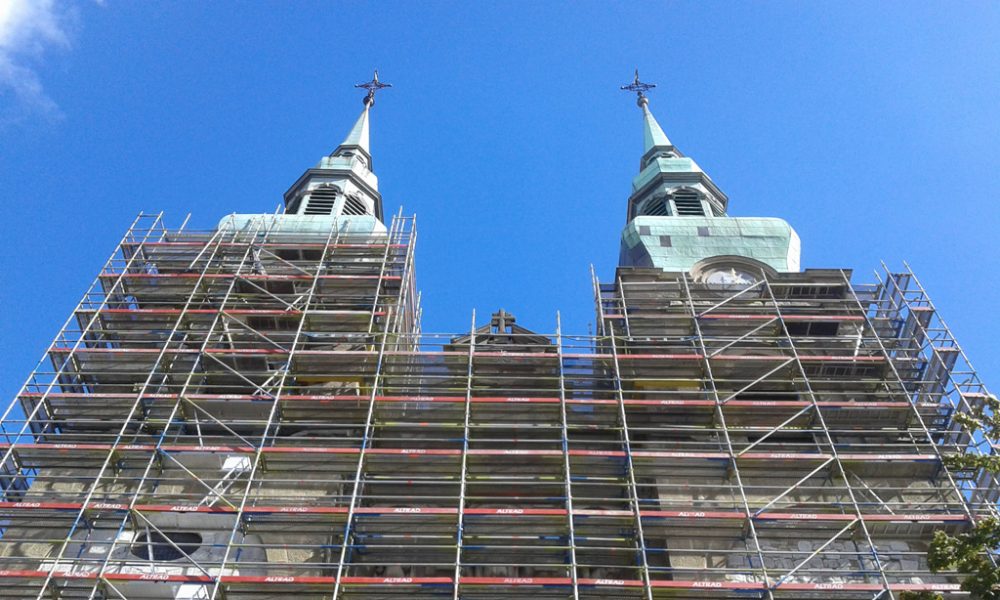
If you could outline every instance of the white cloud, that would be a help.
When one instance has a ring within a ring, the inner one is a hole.
[[[58,118],[61,114],[57,105],[46,93],[37,72],[43,61],[45,53],[52,48],[65,49],[70,46],[69,27],[75,20],[75,10],[65,2],[58,3],[54,0],[0,0],[0,125],[18,121],[32,115],[39,115],[49,118]]]

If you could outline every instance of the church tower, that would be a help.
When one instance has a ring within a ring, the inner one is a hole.
[[[669,139],[649,109],[649,98],[643,93],[653,86],[639,81],[637,72],[635,81],[623,88],[637,93],[637,103],[642,112],[644,145],[639,173],[632,181],[632,193],[628,200],[627,223],[622,233],[619,265],[624,266],[653,267],[665,270],[693,270],[715,280],[739,279],[745,270],[765,267],[776,272],[793,272],[799,270],[800,243],[797,234],[787,222],[777,218],[740,218],[727,216],[729,199],[693,159],[682,154]]]
[[[321,158],[316,166],[305,171],[284,194],[284,214],[276,226],[277,231],[292,232],[323,232],[335,227],[344,232],[359,233],[385,233],[382,198],[378,188],[378,179],[373,170],[373,162],[370,144],[370,115],[375,103],[375,92],[392,86],[378,80],[377,70],[371,82],[362,85],[369,93],[363,100],[363,109],[342,143],[330,154]],[[255,220],[255,215],[232,215],[220,221],[220,227],[232,226],[243,227]]]
[[[628,203],[617,271],[604,283],[594,274],[595,328],[586,335],[565,331],[558,313],[547,330],[500,309],[489,318],[457,316],[469,326],[451,334],[422,330],[414,272],[414,217],[385,219],[370,140],[375,92],[388,86],[375,73],[361,112],[342,143],[284,192],[284,212],[227,214],[214,228],[166,227],[161,214],[140,213],[0,420],[0,596],[5,600],[387,600],[661,600],[898,600],[905,592],[934,592],[963,599],[955,573],[931,571],[925,553],[936,530],[957,533],[996,513],[1000,484],[977,465],[997,444],[966,427],[995,404],[912,272],[885,272],[870,283],[855,283],[849,269],[801,269],[798,236],[782,219],[730,217],[727,195],[669,140],[651,113],[639,75],[626,89],[639,93],[644,147]]]
[[[285,194],[285,213],[296,215],[353,216],[373,216],[381,222],[383,218],[382,198],[378,190],[378,181],[373,171],[369,127],[370,110],[374,105],[374,93],[365,97],[363,110],[345,139],[331,154],[322,158],[316,167],[308,170],[297,180]],[[372,86],[389,87],[379,81],[376,71]]]

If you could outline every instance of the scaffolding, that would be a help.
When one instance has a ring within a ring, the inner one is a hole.
[[[509,598],[843,598],[888,599],[905,590],[931,590],[961,598],[955,575],[930,573],[924,555],[934,530],[962,531],[977,519],[996,514],[998,482],[986,473],[945,468],[941,458],[954,453],[993,453],[993,441],[968,435],[953,418],[981,407],[988,393],[911,270],[883,271],[872,284],[854,284],[846,270],[761,275],[754,284],[733,286],[697,282],[690,274],[621,267],[611,284],[594,279],[597,335],[564,334],[557,314],[553,333],[530,332],[502,311],[456,335],[422,332],[414,276],[415,220],[398,214],[386,233],[286,232],[278,214],[210,231],[165,228],[161,215],[139,215],[2,418],[0,589],[10,599],[258,599]]]

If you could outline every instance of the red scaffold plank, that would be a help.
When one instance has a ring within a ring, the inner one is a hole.
[[[357,514],[405,514],[409,515],[416,514],[445,515],[458,515],[458,508],[422,507],[358,507],[353,511]]]
[[[453,456],[462,454],[462,450],[458,449],[412,449],[390,448],[370,448],[366,450],[366,454],[375,455],[419,455],[440,456],[442,455]],[[474,453],[470,450],[470,454]]]
[[[558,359],[559,355],[555,353],[529,352],[512,352],[478,351],[474,351],[474,357],[490,357],[513,358],[527,358],[550,359]]]
[[[579,579],[578,584],[582,586],[609,587],[642,587],[644,584],[642,580],[607,579],[591,579]]]
[[[469,508],[464,511],[464,515],[485,515],[508,516],[565,516],[568,512],[564,509],[530,509],[508,508]]]
[[[535,456],[562,456],[562,451],[558,450],[524,450],[502,449],[470,449],[467,453],[471,456],[510,456],[514,455]]]
[[[758,590],[765,589],[765,584],[758,582],[734,582],[712,581],[690,581],[668,580],[652,580],[649,585],[654,588],[670,588],[693,589],[724,589],[747,590]]]
[[[78,510],[82,507],[82,503],[48,502],[9,502],[5,501],[0,503],[0,509],[35,510]]]
[[[931,454],[858,454],[842,453],[839,456],[842,461],[856,461],[869,462],[892,461],[923,462],[938,462],[938,456]]]
[[[567,455],[571,456],[605,457],[622,457],[626,456],[626,452],[620,451],[586,450],[585,450],[569,450]]]
[[[383,276],[375,275],[347,275],[341,274],[319,275],[278,275],[246,274],[236,275],[232,273],[102,273],[99,277],[103,279],[115,278],[160,280],[181,279],[230,279],[236,277],[240,279],[255,281],[310,281],[314,279],[327,280],[339,279],[354,280],[400,280],[401,276],[387,275]]]
[[[214,583],[215,578],[207,575],[190,575],[155,573],[145,573],[141,574],[125,573],[104,573],[103,578],[114,581],[129,581],[195,583]]]
[[[741,512],[723,511],[660,511],[656,510],[646,511],[644,510],[639,513],[644,518],[666,518],[689,519],[711,519],[744,520],[747,514]]]
[[[323,315],[362,316],[367,317],[371,315],[382,316],[386,315],[384,311],[352,310],[324,310],[312,309],[307,312],[297,309],[227,309],[221,310],[217,309],[140,308],[105,308],[100,310],[83,308],[76,311],[82,314],[90,314],[99,312],[103,314],[115,314],[143,316],[144,315],[177,315],[181,314],[196,315],[212,315],[220,313],[230,316],[296,316],[307,314],[312,316]]]
[[[633,451],[631,456],[639,458],[686,458],[705,459],[728,460],[729,456],[727,454],[719,452],[691,452],[669,451]]]
[[[788,321],[815,321],[836,322],[851,321],[849,322],[863,321],[864,317],[857,315],[806,315],[793,314],[789,315],[782,315],[783,320]],[[699,315],[699,319],[722,320],[768,320],[777,319],[779,315],[773,314],[738,314],[712,313],[708,314]]]
[[[331,576],[252,576],[228,575],[220,577],[220,580],[225,583],[236,584],[288,584],[311,585],[331,585],[336,583],[336,578]]]
[[[939,592],[956,591],[961,591],[961,584],[938,583],[918,584],[897,583],[899,584],[890,584],[890,589],[894,591],[932,591]]]
[[[334,248],[350,248],[383,249],[387,246],[383,243],[359,243],[355,244],[347,243],[327,244],[319,243],[293,242],[253,244],[253,247],[290,249],[321,249],[325,247]],[[248,243],[226,242],[215,242],[207,241],[190,241],[156,242],[150,241],[138,243],[123,243],[123,247],[133,248],[168,247],[225,247],[246,248]],[[406,244],[389,244],[389,248],[407,248]]]
[[[356,584],[369,585],[436,585],[445,584],[449,585],[453,584],[453,579],[448,577],[364,577],[351,576],[342,578],[342,583],[346,585]]]
[[[667,360],[690,361],[698,361],[705,357],[700,354],[695,353],[693,354],[621,354],[617,357],[619,361],[644,360]],[[610,357],[609,355],[594,355],[606,358]],[[781,358],[779,357],[761,357],[767,359]]]
[[[572,584],[571,578],[555,578],[549,577],[545,578],[495,577],[461,577],[459,581],[463,585],[490,585],[513,586],[541,586],[554,585],[563,586]]]
[[[794,583],[788,582],[774,587],[780,590],[813,591],[829,590],[834,591],[851,591],[876,592],[885,589],[881,584],[870,583],[824,583],[820,582],[806,583]],[[935,583],[931,584],[889,584],[890,589],[894,591],[960,591],[960,584]]]
[[[869,521],[902,522],[929,522],[933,523],[940,522],[963,522],[968,520],[967,515],[955,514],[896,514],[892,515],[881,514],[877,515],[863,515],[864,520]]]

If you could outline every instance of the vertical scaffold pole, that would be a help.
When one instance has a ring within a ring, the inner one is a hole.
[[[652,590],[641,511],[634,469],[633,458],[627,415],[624,402],[624,397],[615,331],[613,324],[608,324],[608,336],[610,342],[614,381],[614,390],[617,402],[623,448],[625,453],[626,467],[631,508],[636,529],[636,542],[640,556],[641,575],[646,599],[653,600]]]
[[[182,403],[184,402],[192,381],[202,363],[206,351],[213,340],[213,334],[226,309],[240,276],[252,255],[252,250],[256,242],[256,236],[262,226],[259,222],[247,242],[247,246],[233,271],[233,275],[206,331],[205,338],[200,346],[198,356],[192,364],[161,432],[157,439],[153,450],[128,504],[128,510],[124,515],[98,573],[98,580],[89,597],[93,599],[110,563],[114,549],[126,528],[139,500],[151,471],[163,454],[163,447]],[[218,231],[205,245],[215,245],[206,262],[206,268],[215,261],[219,250],[225,243],[213,243]],[[207,575],[211,575],[207,569],[185,554],[186,559]],[[239,237],[239,232],[234,226],[231,241],[227,244],[235,244]],[[198,290],[196,286],[192,291],[191,300]],[[211,490],[205,482],[198,480],[200,484]],[[169,542],[168,537],[163,538]]]
[[[881,354],[888,365],[899,391],[897,395],[910,405],[914,417],[920,426],[929,446],[940,461],[944,460],[940,449],[921,414],[919,408],[911,399],[906,391],[907,387],[891,355],[870,319],[867,311],[851,285],[850,280],[846,273],[841,269],[841,274],[845,285],[864,320],[863,325],[871,334],[875,340]],[[950,469],[942,468],[961,505],[963,510],[971,522],[976,520],[965,496],[952,475]],[[892,395],[891,388],[887,385],[887,391]]]
[[[778,318],[782,340],[791,351],[799,375],[810,403],[813,407],[815,417],[821,429],[838,474],[844,482],[844,486],[848,494],[858,527],[861,531],[868,546],[868,550],[877,570],[883,589],[879,596],[887,594],[890,600],[895,599],[876,545],[873,541],[846,470],[842,462],[835,442],[829,429],[798,350],[798,346],[788,329],[785,318],[766,272],[761,269],[761,275],[765,290]],[[774,584],[773,588],[780,586],[790,574],[801,567],[820,552],[816,551]],[[826,543],[832,543],[833,538]]]
[[[271,399],[271,405],[266,423],[260,437],[259,445],[255,449],[249,475],[240,500],[219,569],[220,576],[216,577],[209,600],[215,600],[221,589],[222,577],[225,572],[236,536],[244,519],[244,514],[251,490],[261,467],[264,448],[268,445],[270,434],[280,407],[288,376],[291,371],[293,362],[302,340],[304,327],[309,318],[309,312],[321,278],[326,271],[331,245],[335,240],[339,240],[340,230],[333,226],[325,239],[313,279],[305,296],[301,313],[286,360],[276,387],[276,392]],[[274,223],[279,219],[277,215],[271,218]],[[256,243],[255,239],[250,243]]]
[[[15,407],[24,405],[12,401],[0,417],[0,429],[3,433],[6,442],[12,444],[0,461],[0,465],[6,464],[14,451],[14,445],[24,436],[40,408],[44,405],[66,368],[72,361],[75,353],[98,318],[100,310],[106,306],[114,291],[120,286],[124,276],[141,253],[137,251],[127,258],[122,270],[109,290],[101,295],[101,301],[86,325],[79,333],[67,355],[52,374],[44,391],[32,410],[26,413],[22,425],[13,437],[5,425]],[[115,258],[133,233],[136,226],[145,215],[140,212],[103,266],[99,275],[91,284],[67,319],[20,389],[15,397],[21,397],[32,384],[37,373],[60,339],[65,339],[67,331],[74,318],[92,296],[100,281],[101,274],[109,272]],[[152,226],[146,230],[139,244],[139,249],[148,240],[153,230]],[[161,212],[155,219],[159,220],[162,216]]]
[[[773,600],[773,594],[764,553],[759,540],[743,481],[724,412],[724,403],[719,392],[709,356],[697,309],[691,290],[687,273],[682,273],[680,278],[684,292],[685,300],[697,341],[705,378],[714,403],[715,418],[724,440],[726,450],[745,516],[746,527],[760,566],[760,570],[766,590],[766,598]]]
[[[86,520],[86,515],[90,502],[98,490],[98,486],[117,453],[117,449],[123,442],[135,415],[141,405],[146,391],[160,367],[172,344],[176,344],[177,332],[187,317],[187,313],[194,299],[197,290],[200,289],[208,273],[213,260],[208,260],[196,279],[191,292],[173,323],[165,342],[155,358],[143,383],[136,393],[136,397],[100,467],[63,542],[43,583],[36,600],[42,599],[76,531]]]
[[[389,328],[394,316],[394,311],[391,307],[387,312],[379,346],[369,399],[369,403],[355,471],[352,492],[346,516],[340,555],[338,562],[332,600],[339,600],[341,591],[346,558],[353,527],[353,521],[362,484],[367,448],[370,442],[373,418],[383,369],[387,342],[390,332]]]
[[[579,600],[579,589],[577,567],[576,542],[571,471],[571,464],[569,456],[569,433],[566,403],[566,384],[565,380],[563,340],[561,321],[561,314],[556,312],[556,335],[559,372],[559,393],[560,409],[561,443],[563,458],[564,487],[568,535],[570,570],[574,600]]]
[[[465,395],[461,461],[460,466],[460,481],[456,536],[456,555],[453,573],[453,600],[460,600],[460,589],[464,536],[467,475],[467,463],[469,448],[471,404],[473,387],[476,335],[476,312],[473,308],[471,320]]]

